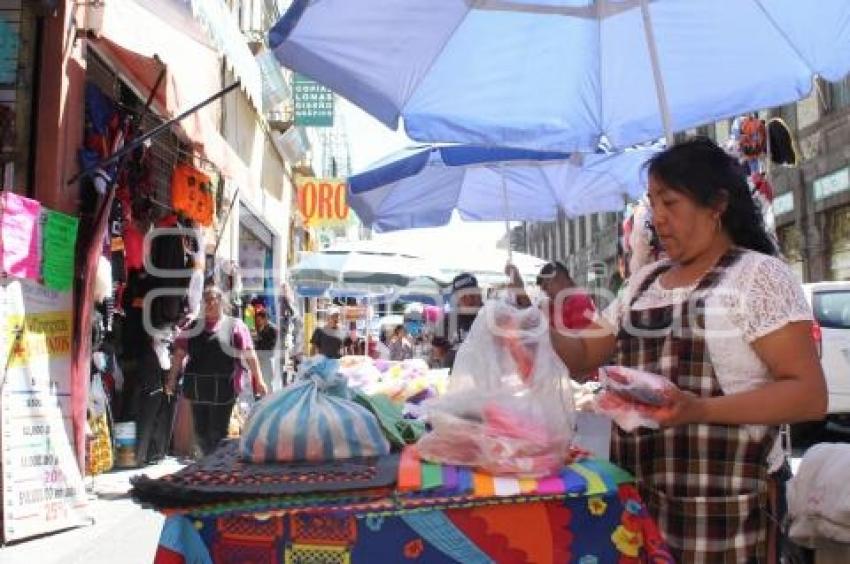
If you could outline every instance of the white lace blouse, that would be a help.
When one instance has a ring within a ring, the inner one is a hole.
[[[705,301],[705,338],[707,349],[721,388],[725,394],[739,393],[759,387],[772,378],[767,368],[751,346],[752,342],[792,322],[812,319],[812,312],[806,300],[800,283],[791,269],[780,259],[752,251],[745,251],[736,263],[729,268],[717,286],[708,292]],[[618,332],[634,295],[648,275],[662,263],[655,263],[641,269],[630,278],[624,291],[600,315],[597,321]],[[682,303],[688,299],[695,286],[667,289],[662,286],[659,277],[650,285],[633,306],[636,311]],[[775,470],[782,462],[781,450],[774,448],[771,458],[771,470]]]

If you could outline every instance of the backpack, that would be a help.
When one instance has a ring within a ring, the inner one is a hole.
[[[740,130],[739,147],[742,155],[749,158],[757,157],[766,152],[766,140],[767,136],[765,124],[762,120],[756,117],[745,117],[741,119]]]

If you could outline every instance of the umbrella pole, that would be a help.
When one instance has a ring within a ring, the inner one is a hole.
[[[507,245],[507,262],[512,265],[512,250],[511,237],[510,216],[510,212],[506,180],[504,175],[504,171],[501,171],[503,205],[504,209],[505,225]]]
[[[640,0],[640,5],[642,14],[647,45],[650,57],[657,96],[667,147],[672,147],[674,142],[672,124],[666,92],[660,68],[657,49],[647,0]]]

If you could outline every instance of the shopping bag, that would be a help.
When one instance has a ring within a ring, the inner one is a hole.
[[[86,474],[92,476],[107,472],[113,468],[114,460],[109,426],[108,415],[105,410],[97,415],[90,414],[88,421],[91,431],[91,435],[87,437],[86,468]]]
[[[344,378],[338,372],[340,361],[319,356],[302,363],[296,383],[258,402],[244,427],[240,443],[240,453],[243,458],[252,462],[325,461],[385,455],[389,452],[389,445],[375,416],[363,407],[353,402]]]
[[[182,396],[178,400],[175,412],[172,443],[173,451],[175,455],[189,457],[194,456],[195,450],[195,438],[192,405],[191,401]]]
[[[555,353],[549,341],[548,326],[541,312],[536,308],[520,309],[502,300],[491,300],[481,309],[457,355],[446,393],[422,404],[431,430],[416,443],[420,454],[425,459],[448,464],[478,467],[495,474],[543,475],[556,471],[564,464],[571,443],[575,414],[568,370]]]

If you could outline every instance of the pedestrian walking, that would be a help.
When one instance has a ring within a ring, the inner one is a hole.
[[[193,322],[175,341],[171,367],[165,386],[166,394],[175,394],[179,373],[186,359],[181,390],[185,398],[191,402],[193,425],[196,442],[201,454],[206,455],[213,451],[220,440],[226,436],[234,404],[241,387],[246,364],[250,375],[250,383],[256,396],[264,396],[267,391],[248,328],[242,321],[224,313],[223,294],[217,286],[208,286],[203,293],[204,318]]]

